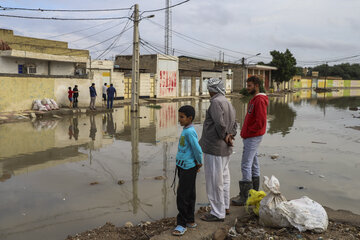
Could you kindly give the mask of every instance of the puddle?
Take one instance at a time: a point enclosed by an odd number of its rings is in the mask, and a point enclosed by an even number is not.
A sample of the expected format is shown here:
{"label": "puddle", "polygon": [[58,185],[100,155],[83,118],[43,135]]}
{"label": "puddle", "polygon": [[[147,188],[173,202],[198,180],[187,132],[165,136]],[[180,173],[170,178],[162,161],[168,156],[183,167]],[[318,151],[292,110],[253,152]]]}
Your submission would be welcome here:
{"label": "puddle", "polygon": [[[161,109],[142,107],[137,115],[132,114],[128,106],[118,109],[111,114],[85,115],[53,120],[17,123],[0,125],[0,239],[50,239],[65,239],[68,234],[73,234],[97,227],[108,221],[120,226],[128,221],[136,223],[142,220],[152,220],[176,215],[175,197],[170,186],[173,179],[178,138],[182,128],[177,124],[177,110],[180,105],[192,104],[196,109],[195,128],[200,137],[205,113],[209,105],[208,100],[177,103],[161,103]],[[268,131],[259,149],[262,175],[275,175],[280,180],[282,193],[289,199],[298,198],[305,195],[331,208],[349,210],[359,214],[360,188],[360,150],[358,130],[345,127],[359,125],[359,119],[354,118],[349,108],[360,104],[360,97],[318,96],[310,91],[304,91],[278,98],[271,98],[268,113]],[[238,192],[238,183],[241,173],[240,162],[242,146],[241,138],[237,136],[235,143],[234,153],[231,158],[231,193],[234,197]],[[204,174],[201,170],[197,179],[197,207],[207,203]],[[236,111],[236,119],[241,127],[246,113],[246,99],[231,99]],[[270,156],[275,153],[279,155],[275,162]]]}

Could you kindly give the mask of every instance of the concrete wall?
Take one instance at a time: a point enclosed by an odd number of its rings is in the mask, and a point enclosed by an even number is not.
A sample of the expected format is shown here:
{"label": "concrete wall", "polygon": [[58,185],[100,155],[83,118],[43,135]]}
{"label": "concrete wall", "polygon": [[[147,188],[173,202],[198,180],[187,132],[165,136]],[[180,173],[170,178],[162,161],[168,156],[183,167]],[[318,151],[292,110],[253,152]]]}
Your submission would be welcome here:
{"label": "concrete wall", "polygon": [[89,106],[90,100],[89,88],[91,85],[91,83],[95,83],[95,87],[97,92],[96,106],[102,106],[102,87],[99,79],[90,80],[90,79],[63,78],[53,78],[54,84],[54,90],[53,88],[55,102],[56,101],[59,106],[68,106],[69,104],[68,96],[67,92],[69,87],[74,87],[74,85],[78,85],[79,92],[78,105],[80,107],[85,107]]}
{"label": "concrete wall", "polygon": [[[140,71],[146,73],[156,73],[157,55],[155,54],[151,55],[141,55],[140,58]],[[118,65],[119,65],[120,69],[124,70],[128,70],[130,71],[132,67],[132,55],[126,55],[124,56],[116,56],[115,64]]]}
{"label": "concrete wall", "polygon": [[201,72],[200,89],[200,95],[208,95],[209,93],[207,89],[207,81],[211,78],[218,78],[222,79],[223,77],[223,73],[221,72]]}
{"label": "concrete wall", "polygon": [[[33,75],[48,75],[48,61],[44,61],[33,59],[18,58],[6,57],[0,57],[0,73],[18,74],[18,65],[30,64],[34,64],[36,67],[36,73]],[[64,74],[58,73],[60,74],[53,74],[56,75],[73,75],[74,73],[74,68],[72,63],[72,73],[70,74]],[[61,67],[62,63],[56,63],[53,65],[57,65],[56,64]],[[63,63],[65,64],[70,64],[68,63]]]}
{"label": "concrete wall", "polygon": [[157,98],[168,97],[177,97],[178,95],[178,89],[179,75],[178,66],[179,68],[178,62],[178,58],[176,57],[164,55],[156,55],[158,56],[157,65],[157,70],[155,80],[156,78],[156,96]]}
{"label": "concrete wall", "polygon": [[101,98],[102,94],[102,90],[99,77],[94,79],[95,80],[79,78],[62,78],[40,77],[14,77],[0,76],[0,85],[2,88],[0,92],[0,112],[15,111],[26,110],[31,109],[33,100],[47,98],[53,99],[57,102],[59,106],[68,106],[69,102],[67,92],[69,87],[74,87],[74,85],[78,85],[79,93],[78,104],[80,107],[84,107],[88,106],[90,101],[89,88],[94,81],[98,95],[96,102],[96,106],[101,106],[102,102]]}
{"label": "concrete wall", "polygon": [[[75,69],[75,63],[67,62],[50,62],[50,75],[74,75]],[[43,62],[46,64],[46,70],[47,68],[47,62]],[[43,74],[47,74],[47,71],[46,73]]]}
{"label": "concrete wall", "polygon": [[27,37],[20,36],[14,35],[12,30],[4,29],[0,29],[0,39],[7,43],[11,49],[33,52],[50,54],[59,55],[73,56],[78,57],[89,57],[89,51],[85,50],[69,49],[67,42],[43,39]]}
{"label": "concrete wall", "polygon": [[37,99],[50,98],[55,98],[54,89],[55,83],[54,79],[48,78],[22,77],[10,77],[0,76],[0,84],[1,88],[0,93],[0,112],[12,111],[16,111],[20,110],[31,109],[33,100]]}
{"label": "concrete wall", "polygon": [[117,92],[117,97],[125,98],[124,97],[124,73],[120,72],[113,72],[112,75],[111,83],[113,83],[115,88]]}

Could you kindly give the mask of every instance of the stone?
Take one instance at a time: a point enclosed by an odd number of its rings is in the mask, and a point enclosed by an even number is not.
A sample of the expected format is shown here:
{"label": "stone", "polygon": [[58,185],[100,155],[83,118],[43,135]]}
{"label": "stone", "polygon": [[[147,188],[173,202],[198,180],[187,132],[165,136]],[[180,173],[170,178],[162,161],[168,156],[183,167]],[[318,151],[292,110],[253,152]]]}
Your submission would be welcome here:
{"label": "stone", "polygon": [[274,160],[278,158],[279,158],[279,154],[273,154],[269,157],[272,157],[270,158]]}
{"label": "stone", "polygon": [[119,185],[121,185],[125,183],[125,181],[124,180],[120,180],[116,183]]}
{"label": "stone", "polygon": [[229,229],[225,227],[222,227],[218,229],[214,232],[213,237],[212,239],[215,240],[225,240],[227,237],[228,231]]}
{"label": "stone", "polygon": [[123,225],[127,228],[133,227],[133,224],[131,222],[127,222]]}

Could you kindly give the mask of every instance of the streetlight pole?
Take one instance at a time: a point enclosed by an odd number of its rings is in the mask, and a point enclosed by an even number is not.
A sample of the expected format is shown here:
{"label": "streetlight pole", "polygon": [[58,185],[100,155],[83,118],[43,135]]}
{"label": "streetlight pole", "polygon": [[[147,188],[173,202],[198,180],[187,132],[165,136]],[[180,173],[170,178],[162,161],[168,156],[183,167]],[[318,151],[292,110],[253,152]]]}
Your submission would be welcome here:
{"label": "streetlight pole", "polygon": [[132,112],[136,112],[138,111],[139,101],[139,80],[140,76],[139,69],[139,60],[140,56],[139,47],[139,28],[138,30],[139,22],[139,5],[135,3],[134,12],[134,17],[133,42],[133,46],[132,67],[132,75],[131,92],[132,90],[131,97],[131,110]]}
{"label": "streetlight pole", "polygon": [[247,72],[245,61],[253,57],[259,56],[262,53],[257,53],[257,54],[250,56],[246,58],[243,57],[241,60],[243,72],[243,88],[245,88],[245,87],[247,76],[246,72]]}

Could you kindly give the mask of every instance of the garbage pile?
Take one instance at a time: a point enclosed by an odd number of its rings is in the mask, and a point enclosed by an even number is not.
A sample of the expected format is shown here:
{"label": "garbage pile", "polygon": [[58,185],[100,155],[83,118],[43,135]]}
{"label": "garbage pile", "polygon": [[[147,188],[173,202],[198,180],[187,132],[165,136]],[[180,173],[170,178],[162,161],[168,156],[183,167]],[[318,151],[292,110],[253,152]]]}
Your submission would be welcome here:
{"label": "garbage pile", "polygon": [[59,108],[59,107],[55,101],[56,100],[46,98],[41,100],[38,99],[34,100],[33,103],[32,109],[34,110],[45,111],[58,110]]}
{"label": "garbage pile", "polygon": [[[253,213],[259,217],[259,222],[263,227],[282,228],[284,229],[289,228],[296,228],[299,232],[311,231],[318,233],[322,233],[326,231],[329,223],[327,214],[324,208],[320,204],[306,196],[289,201],[281,194],[279,181],[274,175],[269,179],[266,175],[264,178],[263,187],[266,192],[260,191],[250,190],[247,202],[246,207],[253,206],[252,209]],[[237,231],[237,220],[235,226],[230,229],[228,235],[234,238],[242,233]]]}

